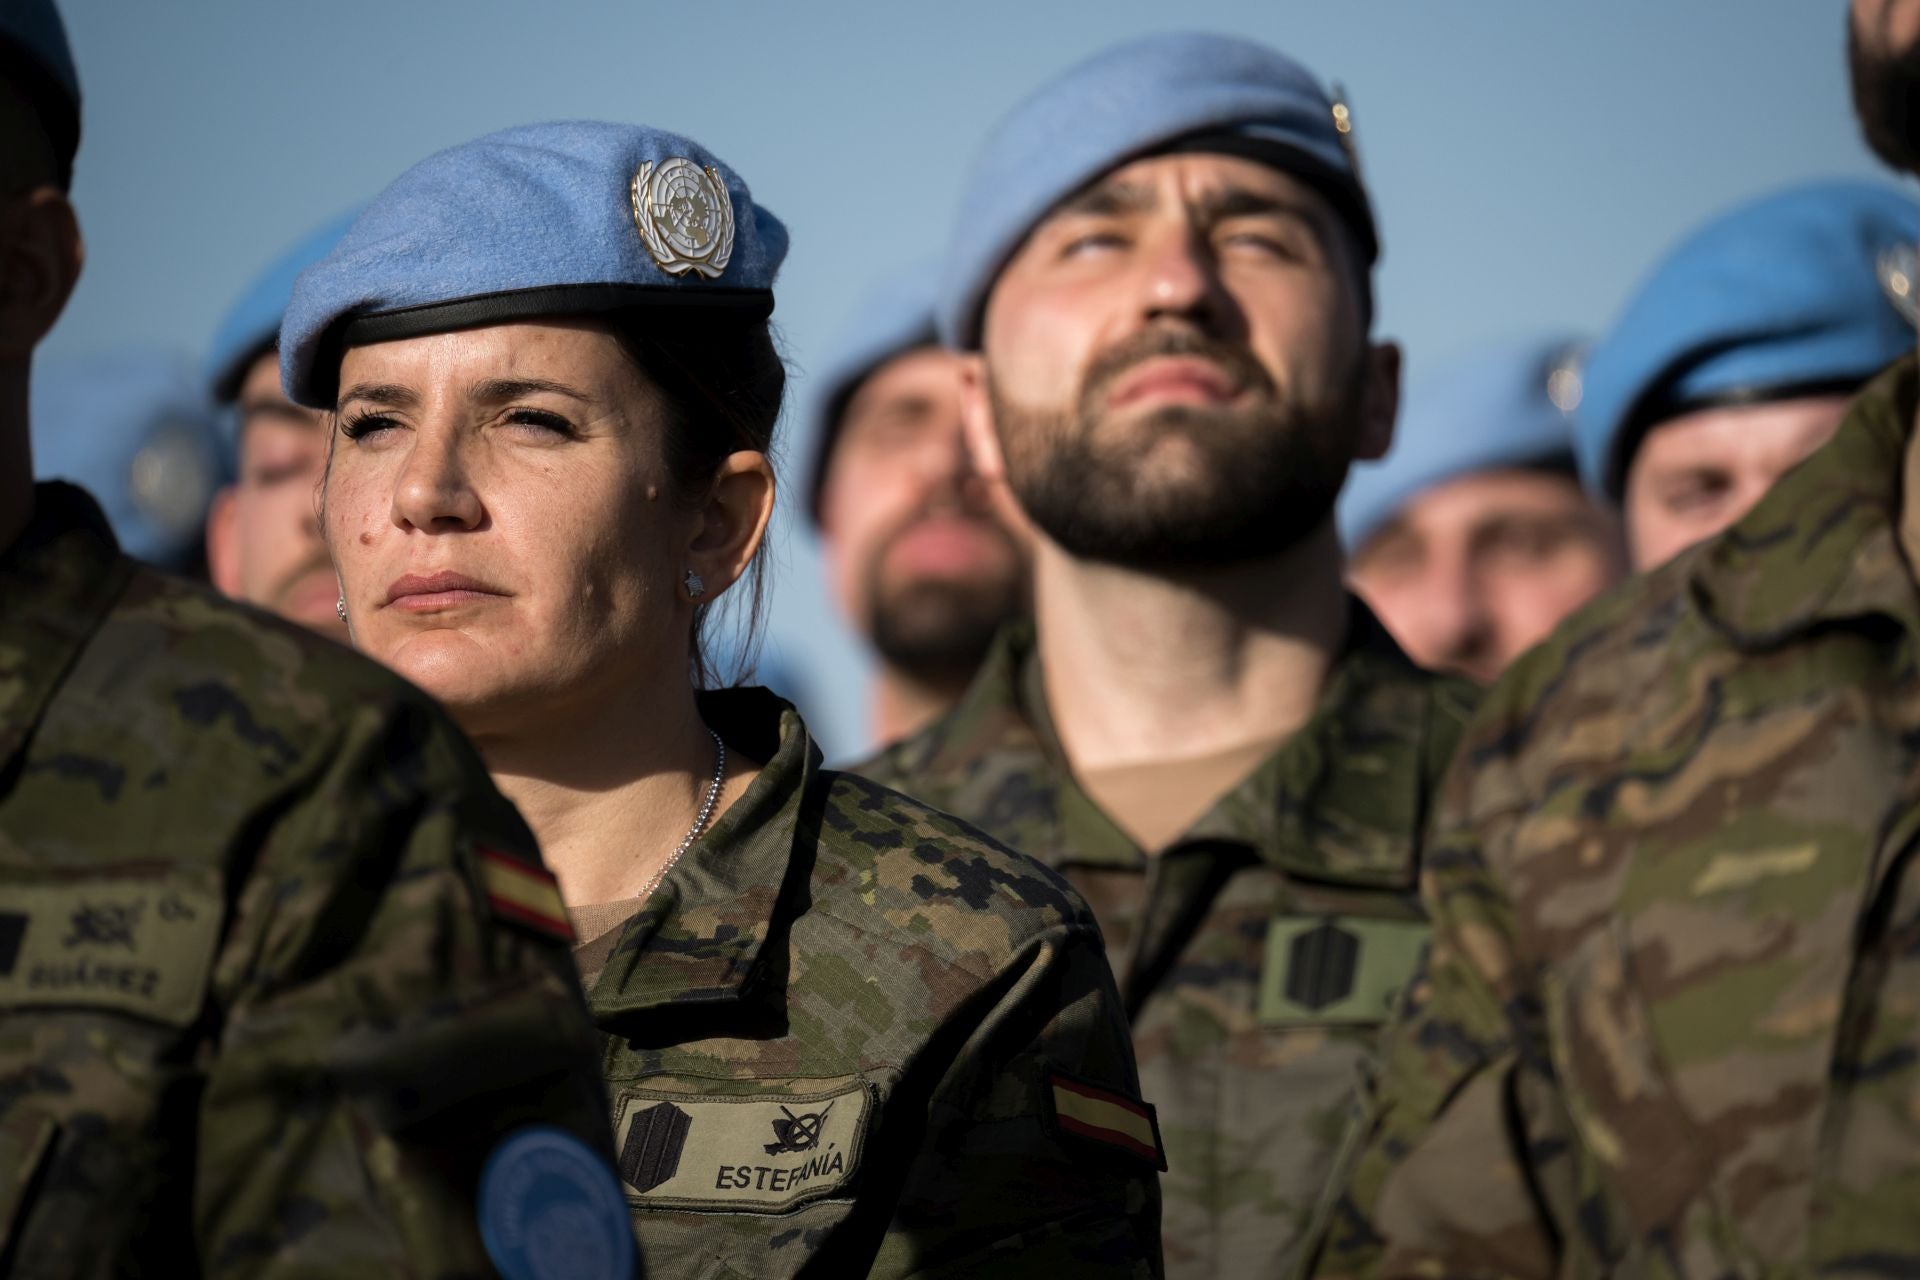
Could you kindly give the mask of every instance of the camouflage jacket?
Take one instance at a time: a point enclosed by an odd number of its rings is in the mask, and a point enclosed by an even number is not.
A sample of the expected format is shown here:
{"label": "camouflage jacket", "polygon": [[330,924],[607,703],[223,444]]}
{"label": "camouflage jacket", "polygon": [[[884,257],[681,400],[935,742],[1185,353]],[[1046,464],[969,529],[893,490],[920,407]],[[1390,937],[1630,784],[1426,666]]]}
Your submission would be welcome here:
{"label": "camouflage jacket", "polygon": [[1914,1275],[1920,1268],[1920,667],[1920,597],[1897,542],[1902,466],[1916,400],[1911,360],[1864,391],[1831,444],[1787,476],[1733,529],[1585,608],[1502,678],[1469,732],[1446,790],[1424,888],[1437,921],[1431,960],[1395,1033],[1372,1128],[1322,1261],[1322,1274],[1717,1277]]}
{"label": "camouflage jacket", "polygon": [[740,755],[767,763],[746,792],[677,863],[634,918],[579,949],[593,1014],[603,1032],[618,1161],[649,1277],[887,1276],[1128,1277],[1159,1275],[1158,1151],[1096,925],[1084,904],[1055,874],[955,821],[862,779],[826,770],[798,715],[764,690],[703,695],[705,719]]}
{"label": "camouflage jacket", "polygon": [[478,1169],[506,1131],[532,1120],[567,1127],[612,1158],[592,1036],[562,938],[494,921],[547,881],[525,828],[456,731],[420,692],[336,645],[158,574],[119,555],[96,505],[68,485],[40,485],[33,525],[0,559],[0,1272],[13,1277],[471,1275],[489,1273],[475,1219]]}
{"label": "camouflage jacket", "polygon": [[1049,724],[1030,624],[1005,633],[962,705],[932,728],[888,751],[860,771],[956,813],[1061,871],[1094,905],[1128,1012],[1146,1098],[1158,1107],[1170,1167],[1163,1179],[1167,1274],[1178,1277],[1277,1275],[1290,1263],[1357,1102],[1357,1076],[1375,1061],[1379,1031],[1426,935],[1415,889],[1428,798],[1471,706],[1468,686],[1417,670],[1357,601],[1348,646],[1335,664],[1312,719],[1168,849],[1149,859],[1076,786]]}

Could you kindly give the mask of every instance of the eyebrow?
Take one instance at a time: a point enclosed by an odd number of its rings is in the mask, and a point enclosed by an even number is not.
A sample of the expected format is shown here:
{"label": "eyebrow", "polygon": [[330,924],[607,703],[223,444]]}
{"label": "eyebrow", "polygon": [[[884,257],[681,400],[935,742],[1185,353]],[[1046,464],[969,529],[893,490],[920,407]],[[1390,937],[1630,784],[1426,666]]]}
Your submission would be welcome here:
{"label": "eyebrow", "polygon": [[[480,380],[470,385],[466,393],[469,400],[481,403],[497,403],[535,394],[556,394],[584,403],[590,399],[585,393],[565,383],[541,378],[498,378]],[[349,388],[339,397],[339,405],[344,405],[354,400],[363,400],[394,407],[415,407],[422,397],[412,388],[398,384],[364,383]]]}
{"label": "eyebrow", "polygon": [[410,388],[397,384],[361,383],[346,389],[339,396],[337,404],[343,406],[354,400],[366,400],[378,404],[399,407],[409,407],[419,403],[419,396]]}
{"label": "eyebrow", "polygon": [[1157,203],[1157,194],[1150,188],[1139,184],[1108,180],[1095,184],[1064,200],[1055,210],[1055,215],[1112,216],[1144,212],[1152,209]]}
{"label": "eyebrow", "polygon": [[1198,208],[1204,219],[1209,222],[1238,217],[1261,216],[1277,216],[1298,221],[1317,234],[1321,228],[1321,220],[1310,206],[1280,196],[1239,187],[1230,187],[1200,197]]}

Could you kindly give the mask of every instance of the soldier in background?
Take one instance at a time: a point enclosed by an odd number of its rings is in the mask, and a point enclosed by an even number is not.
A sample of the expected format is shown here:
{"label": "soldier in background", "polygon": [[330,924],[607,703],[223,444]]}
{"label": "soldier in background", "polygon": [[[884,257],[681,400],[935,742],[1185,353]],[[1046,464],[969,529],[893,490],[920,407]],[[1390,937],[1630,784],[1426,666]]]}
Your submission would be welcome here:
{"label": "soldier in background", "polygon": [[1429,791],[1449,755],[1472,694],[1465,684],[1419,671],[1364,606],[1344,593],[1333,506],[1350,461],[1386,450],[1398,400],[1399,350],[1369,338],[1376,229],[1349,148],[1350,117],[1298,63],[1249,41],[1168,34],[1125,44],[1061,75],[1001,123],[967,183],[940,310],[943,335],[970,357],[964,405],[980,470],[1008,487],[1034,529],[1035,623],[1006,631],[957,710],[866,766],[873,776],[967,819],[1062,871],[1094,906],[1130,1016],[1143,1087],[1159,1111],[1169,1170],[1162,1180],[1169,1276],[1273,1276],[1286,1266],[1331,1169],[1358,1078],[1426,934],[1414,889]]}
{"label": "soldier in background", "polygon": [[1625,565],[1616,518],[1584,493],[1575,467],[1571,416],[1580,394],[1577,341],[1561,337],[1490,348],[1413,385],[1387,458],[1354,469],[1337,510],[1352,585],[1416,662],[1487,684],[1573,610],[1621,578]]}
{"label": "soldier in background", "polygon": [[338,583],[320,532],[315,498],[326,460],[326,416],[291,402],[281,390],[277,350],[280,324],[297,274],[326,255],[352,222],[348,215],[315,230],[262,272],[224,318],[214,340],[205,379],[214,401],[226,410],[235,461],[235,481],[217,493],[205,518],[209,576],[218,590],[344,642],[347,630],[337,611]]}
{"label": "soldier in background", "polygon": [[1913,347],[1915,327],[1888,287],[1911,290],[1913,247],[1920,239],[1920,214],[1910,196],[1878,184],[1832,180],[1795,186],[1737,206],[1688,235],[1655,267],[1589,357],[1576,422],[1581,470],[1590,490],[1621,507],[1633,568],[1643,572],[1735,522],[1783,475],[1831,438],[1851,398],[1868,379]]}
{"label": "soldier in background", "polygon": [[[1920,1266],[1920,1111],[1920,869],[1912,855],[1920,803],[1920,578],[1920,381],[1910,354],[1857,396],[1831,439],[1728,529],[1602,598],[1516,664],[1489,694],[1448,780],[1422,889],[1436,921],[1429,966],[1409,992],[1348,1194],[1335,1208],[1319,1274],[1527,1276],[1912,1275]],[[1818,327],[1776,336],[1785,357],[1826,340]],[[1866,56],[1912,59],[1913,26],[1899,43]],[[1870,138],[1905,128],[1869,115]],[[1885,7],[1856,3],[1857,22]]]}
{"label": "soldier in background", "polygon": [[80,357],[36,360],[30,408],[34,462],[39,478],[68,480],[88,490],[99,502],[120,546],[130,556],[161,568],[191,576],[204,576],[205,561],[202,534],[207,511],[227,469],[215,416],[184,358],[163,350],[129,348]]}
{"label": "soldier in background", "polygon": [[79,129],[79,89],[63,28],[49,2],[0,7],[0,448],[0,867],[0,1272],[16,1277],[379,1275],[532,1277],[536,1251],[545,1275],[630,1276],[634,1249],[616,1188],[594,1039],[570,965],[566,916],[523,823],[491,785],[468,745],[423,695],[367,661],[127,559],[84,490],[32,480],[28,364],[74,288],[83,248],[66,190]]}
{"label": "soldier in background", "polygon": [[960,410],[963,356],[939,347],[934,328],[934,267],[930,263],[901,273],[864,301],[828,358],[815,397],[809,501],[835,597],[848,621],[870,644],[879,663],[871,701],[872,742],[889,743],[916,731],[954,705],[970,683],[999,628],[1027,612],[1027,550],[1017,515],[980,479],[965,444]]}

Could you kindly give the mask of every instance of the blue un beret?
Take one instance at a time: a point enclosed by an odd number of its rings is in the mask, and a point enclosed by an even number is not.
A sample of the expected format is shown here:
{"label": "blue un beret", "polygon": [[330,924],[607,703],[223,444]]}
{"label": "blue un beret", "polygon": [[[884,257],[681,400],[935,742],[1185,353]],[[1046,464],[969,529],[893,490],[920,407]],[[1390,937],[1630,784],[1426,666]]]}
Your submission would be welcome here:
{"label": "blue un beret", "polygon": [[134,557],[165,566],[182,567],[199,544],[209,504],[226,474],[218,427],[187,358],[163,351],[127,349],[81,358],[36,360],[31,388],[32,443],[36,476],[45,479],[66,479],[85,487],[99,502],[123,547]]}
{"label": "blue un beret", "polygon": [[812,442],[808,480],[809,509],[817,524],[821,489],[846,407],[863,382],[883,364],[916,348],[938,345],[934,316],[937,263],[922,262],[887,279],[861,300],[850,323],[830,349],[811,397]]}
{"label": "blue un beret", "polygon": [[957,348],[977,347],[981,317],[994,280],[1037,223],[1060,201],[1121,164],[1197,137],[1232,139],[1256,156],[1309,182],[1335,203],[1360,239],[1369,263],[1378,254],[1377,232],[1352,153],[1330,98],[1308,70],[1276,51],[1243,39],[1196,33],[1168,33],[1124,43],[1070,70],[1016,106],[994,131],[966,181],[942,285],[938,319],[942,336]]}
{"label": "blue un beret", "polygon": [[1577,451],[1582,476],[1591,491],[1619,502],[1632,453],[1648,427],[1699,407],[1744,400],[1766,400],[1857,385],[1915,346],[1915,331],[1888,298],[1879,278],[1882,257],[1920,242],[1920,213],[1911,197],[1880,185],[1832,181],[1797,186],[1740,206],[1689,235],[1644,279],[1616,323],[1594,349],[1586,367],[1584,397],[1576,415]]}
{"label": "blue un beret", "polygon": [[787,232],[777,218],[754,203],[744,179],[688,138],[658,129],[592,122],[566,122],[511,128],[441,152],[414,166],[374,199],[330,255],[299,275],[282,329],[282,379],[290,399],[315,407],[331,407],[345,346],[549,315],[589,314],[678,306],[762,320],[773,310],[773,280],[787,249]]}
{"label": "blue un beret", "polygon": [[296,278],[308,267],[322,260],[330,253],[358,217],[358,211],[338,217],[308,235],[263,270],[224,317],[214,337],[204,377],[216,403],[234,402],[248,371],[259,358],[275,349]]}
{"label": "blue un beret", "polygon": [[1422,493],[1451,479],[1488,470],[1559,465],[1571,468],[1574,456],[1571,411],[1580,402],[1581,386],[1577,363],[1582,343],[1570,335],[1491,348],[1420,381],[1410,388],[1389,452],[1381,461],[1357,465],[1340,497],[1336,514],[1342,543],[1355,552],[1369,536]]}

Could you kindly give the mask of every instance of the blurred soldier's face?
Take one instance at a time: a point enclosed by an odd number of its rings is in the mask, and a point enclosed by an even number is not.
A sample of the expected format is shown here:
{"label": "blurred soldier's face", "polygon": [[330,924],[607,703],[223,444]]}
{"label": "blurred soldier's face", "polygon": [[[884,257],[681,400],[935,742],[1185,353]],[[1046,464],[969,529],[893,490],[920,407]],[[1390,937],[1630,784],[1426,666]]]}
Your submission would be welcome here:
{"label": "blurred soldier's face", "polygon": [[969,412],[989,407],[1000,457],[994,459],[1030,520],[1068,552],[1084,558],[1158,568],[1231,564],[1272,555],[1325,526],[1350,461],[1384,452],[1397,406],[1398,350],[1366,341],[1362,268],[1353,242],[1328,203],[1307,186],[1263,164],[1234,157],[1183,154],[1139,160],[1106,176],[1063,204],[1036,228],[999,277],[984,314],[984,377]]}
{"label": "blurred soldier's face", "polygon": [[687,570],[699,572],[711,602],[747,569],[772,508],[771,472],[762,453],[737,452],[724,461],[711,493],[680,493],[666,461],[667,406],[608,329],[593,323],[553,320],[499,325],[353,347],[345,356],[323,512],[327,537],[345,593],[355,644],[441,700],[477,740],[598,717],[609,707],[632,706],[637,688],[673,680],[685,686],[693,606],[681,588]]}
{"label": "blurred soldier's face", "polygon": [[847,403],[821,490],[820,518],[828,569],[840,606],[890,666],[934,683],[964,682],[980,663],[997,628],[1024,610],[1026,569],[1023,544],[1010,526],[1016,518],[997,506],[972,464],[965,442],[961,409],[964,358],[950,352],[926,347],[897,357],[870,374]]}
{"label": "blurred soldier's face", "polygon": [[336,613],[338,585],[318,522],[316,499],[326,460],[327,432],[325,415],[293,404],[281,391],[277,355],[267,354],[255,361],[242,385],[237,403],[239,460],[237,481],[218,496],[208,517],[208,568],[214,585],[223,592],[344,642],[347,634]]}
{"label": "blurred soldier's face", "polygon": [[1505,469],[1460,477],[1422,492],[1368,539],[1351,560],[1351,581],[1411,657],[1425,667],[1453,671],[1489,684],[1517,656],[1545,637],[1564,617],[1619,579],[1624,567],[1615,520],[1588,499],[1574,476],[1545,470]]}
{"label": "blurred soldier's face", "polygon": [[1906,172],[1920,172],[1920,0],[1853,0],[1850,25],[1849,49],[1855,107],[1867,142],[1886,164]]}
{"label": "blurred soldier's face", "polygon": [[1659,566],[1683,549],[1732,525],[1762,498],[1775,481],[1831,438],[1851,399],[1846,396],[1816,396],[1756,405],[1706,409],[1658,424],[1647,432],[1631,458],[1626,479],[1624,513],[1633,569],[1641,572]]}

